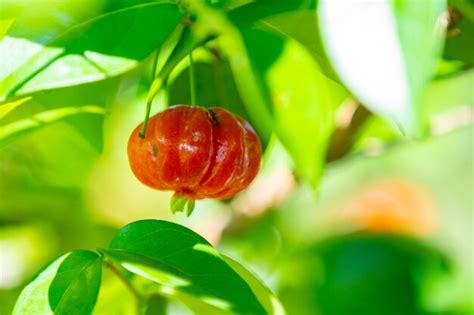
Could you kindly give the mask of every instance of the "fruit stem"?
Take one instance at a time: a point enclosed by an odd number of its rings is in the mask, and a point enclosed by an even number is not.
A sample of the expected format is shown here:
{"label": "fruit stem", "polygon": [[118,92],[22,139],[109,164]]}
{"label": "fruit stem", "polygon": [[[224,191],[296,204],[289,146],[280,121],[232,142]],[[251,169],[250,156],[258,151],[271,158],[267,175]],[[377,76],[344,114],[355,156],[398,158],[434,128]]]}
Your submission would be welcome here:
{"label": "fruit stem", "polygon": [[150,114],[152,102],[152,100],[148,100],[146,104],[145,112],[145,116],[143,122],[142,127],[139,133],[139,137],[141,138],[145,138],[145,135],[148,122]]}
{"label": "fruit stem", "polygon": [[190,64],[189,68],[189,72],[190,80],[189,78],[190,84],[190,89],[191,105],[195,106],[196,104],[196,89],[195,74],[195,70],[193,57],[192,50],[189,54],[189,60]]}
{"label": "fruit stem", "polygon": [[[140,138],[144,138],[148,121],[149,120],[151,108],[153,100],[153,97],[147,99],[147,101],[145,109],[145,116],[143,122],[142,128],[141,129],[139,135]],[[156,77],[156,73],[158,61],[159,54],[159,50],[158,48],[155,52],[153,60],[152,69],[152,82],[153,82],[150,88],[151,89],[156,81],[155,79]]]}

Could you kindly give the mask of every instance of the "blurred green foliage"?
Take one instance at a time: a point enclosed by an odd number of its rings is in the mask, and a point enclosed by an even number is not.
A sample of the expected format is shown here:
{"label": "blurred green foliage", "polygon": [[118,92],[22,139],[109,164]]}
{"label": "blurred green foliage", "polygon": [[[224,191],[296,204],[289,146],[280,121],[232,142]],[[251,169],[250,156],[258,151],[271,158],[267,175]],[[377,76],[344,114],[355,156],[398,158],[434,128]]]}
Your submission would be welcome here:
{"label": "blurred green foliage", "polygon": [[[222,268],[244,280],[255,292],[267,292],[265,285],[271,288],[289,314],[405,314],[473,314],[474,266],[472,248],[473,218],[473,137],[474,75],[472,55],[474,6],[469,0],[379,1],[374,11],[367,10],[366,3],[355,1],[344,14],[324,1],[184,1],[181,8],[174,1],[110,0],[92,1],[4,1],[0,4],[0,247],[0,314],[10,314],[23,288],[43,266],[70,250],[107,248],[118,228],[132,221],[153,218],[181,223],[202,235],[222,253],[230,255],[257,274],[265,286],[236,261],[228,258]],[[152,114],[172,104],[190,104],[188,53],[194,50],[198,105],[224,107],[248,119],[265,141],[265,156],[259,176],[246,191],[229,201],[200,200],[191,218],[169,213],[169,192],[157,192],[143,186],[134,178],[127,164],[126,145],[132,129],[142,121],[148,90],[156,78],[151,76],[154,52],[158,50],[158,76],[166,74],[165,83],[154,99]],[[132,293],[106,268],[102,274],[95,273],[91,285],[103,278],[94,314],[129,314],[135,310]],[[392,16],[381,24],[369,25],[366,33],[351,27],[351,38],[358,46],[344,47],[349,40],[333,29],[336,22],[342,28],[378,19],[377,11]],[[376,232],[366,220],[367,213],[394,216],[386,220],[418,227],[409,231],[390,227]],[[185,314],[189,309],[172,297],[167,311],[171,314]],[[409,191],[388,190],[380,183],[408,183]],[[354,123],[354,111],[365,105],[373,111]],[[335,161],[327,162],[327,152],[336,146],[341,154]],[[79,261],[97,258],[90,251],[75,252]],[[375,40],[379,28],[394,35],[384,41]],[[193,268],[189,255],[171,263]],[[135,277],[134,282],[147,288],[151,284],[144,277]],[[329,19],[336,16],[352,13],[353,21]],[[162,250],[176,246],[178,237],[172,237]],[[422,140],[410,137],[413,130],[423,130]],[[65,307],[74,307],[77,295],[71,294]],[[399,92],[407,93],[409,101],[400,103]],[[425,234],[419,233],[425,224],[430,227]],[[448,4],[452,15],[443,15]],[[83,108],[93,109],[94,114],[84,113]],[[404,68],[389,68],[402,62]],[[191,9],[190,20],[183,18]]]}

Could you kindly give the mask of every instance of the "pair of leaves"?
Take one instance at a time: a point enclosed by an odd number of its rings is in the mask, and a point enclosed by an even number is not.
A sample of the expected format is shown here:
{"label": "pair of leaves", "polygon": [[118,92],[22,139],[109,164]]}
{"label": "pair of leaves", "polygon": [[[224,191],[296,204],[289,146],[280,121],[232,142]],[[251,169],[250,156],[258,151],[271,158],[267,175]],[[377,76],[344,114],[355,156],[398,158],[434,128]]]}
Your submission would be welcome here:
{"label": "pair of leaves", "polygon": [[[263,284],[241,265],[233,260],[218,253],[205,239],[188,229],[170,222],[153,220],[145,220],[132,223],[118,231],[109,248],[100,250],[107,260],[136,275],[141,276],[157,284],[155,294],[178,300],[197,313],[214,314],[281,314],[283,311],[278,301]],[[100,284],[102,257],[95,253],[87,251],[75,251],[60,257],[36,277],[22,292],[15,307],[14,314],[87,314],[91,313],[97,299]]]}

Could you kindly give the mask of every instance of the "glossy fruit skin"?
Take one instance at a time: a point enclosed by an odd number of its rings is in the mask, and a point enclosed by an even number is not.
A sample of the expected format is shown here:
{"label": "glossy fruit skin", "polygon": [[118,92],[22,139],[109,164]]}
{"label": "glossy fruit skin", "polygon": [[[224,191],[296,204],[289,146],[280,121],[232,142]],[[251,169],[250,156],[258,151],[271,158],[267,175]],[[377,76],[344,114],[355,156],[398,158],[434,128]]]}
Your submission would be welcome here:
{"label": "glossy fruit skin", "polygon": [[229,198],[247,187],[256,176],[260,167],[262,152],[260,140],[249,123],[239,116],[221,108],[213,108],[207,109],[199,107],[184,105],[175,105],[149,119],[144,139],[139,136],[141,125],[137,126],[131,135],[128,144],[128,155],[131,168],[136,177],[145,185],[160,190],[175,190],[175,197],[184,197],[192,199],[214,198],[219,199]]}

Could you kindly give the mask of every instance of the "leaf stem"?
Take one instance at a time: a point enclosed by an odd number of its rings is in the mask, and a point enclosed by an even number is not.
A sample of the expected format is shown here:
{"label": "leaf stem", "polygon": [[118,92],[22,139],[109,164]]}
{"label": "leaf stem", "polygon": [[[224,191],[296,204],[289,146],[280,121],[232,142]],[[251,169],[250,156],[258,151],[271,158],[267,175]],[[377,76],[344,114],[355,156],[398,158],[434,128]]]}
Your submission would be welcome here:
{"label": "leaf stem", "polygon": [[191,101],[191,105],[196,105],[196,91],[195,72],[195,66],[193,58],[193,54],[192,51],[190,51],[189,56],[189,60],[190,64],[189,68],[189,72],[190,80],[189,78],[190,86],[190,91]]}
{"label": "leaf stem", "polygon": [[351,116],[349,124],[346,126],[341,126],[334,130],[329,145],[326,158],[326,162],[331,162],[339,159],[347,155],[352,147],[356,138],[358,132],[370,117],[371,117],[372,113],[368,110],[359,102],[355,101],[356,108]]}
{"label": "leaf stem", "polygon": [[112,263],[106,259],[104,259],[104,262],[107,267],[114,273],[134,296],[139,304],[141,304],[144,299],[144,298],[137,289],[133,287],[131,283],[129,281],[117,267]]}
{"label": "leaf stem", "polygon": [[[144,138],[145,136],[147,126],[150,115],[152,103],[153,101],[153,97],[149,98],[147,98],[147,100],[145,110],[145,114],[142,127],[140,131],[139,136],[140,138]],[[155,52],[153,61],[152,70],[152,84],[150,87],[150,89],[154,86],[157,68],[159,54],[159,50],[158,48]]]}
{"label": "leaf stem", "polygon": [[158,60],[160,50],[158,48],[155,52],[152,67],[152,82],[155,79],[156,75]]}

